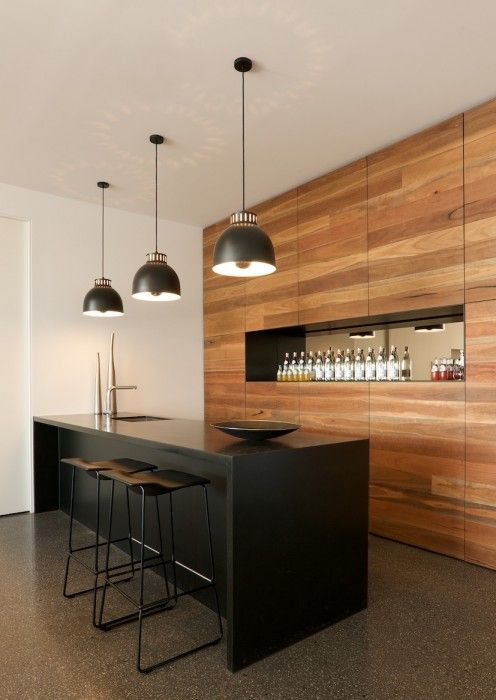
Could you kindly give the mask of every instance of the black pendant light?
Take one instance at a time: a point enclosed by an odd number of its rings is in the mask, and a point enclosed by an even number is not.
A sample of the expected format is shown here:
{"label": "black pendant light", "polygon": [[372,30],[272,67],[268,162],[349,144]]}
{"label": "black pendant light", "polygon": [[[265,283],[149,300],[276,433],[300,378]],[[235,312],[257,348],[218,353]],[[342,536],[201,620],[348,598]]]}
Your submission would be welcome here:
{"label": "black pendant light", "polygon": [[132,296],[137,299],[148,301],[168,301],[180,299],[181,294],[179,278],[174,270],[167,262],[167,256],[163,253],[158,252],[158,145],[164,143],[164,137],[160,135],[150,135],[150,142],[155,145],[155,252],[147,254],[147,261],[136,273],[133,281]]}
{"label": "black pendant light", "polygon": [[104,197],[105,189],[109,188],[109,183],[101,181],[96,184],[102,190],[102,219],[101,230],[102,230],[101,239],[102,273],[101,278],[95,279],[94,287],[86,294],[83,304],[83,314],[90,316],[103,317],[111,317],[123,315],[123,305],[122,300],[117,291],[112,288],[110,279],[105,278],[104,269],[104,249],[105,221],[104,217],[105,207],[105,201]]}
{"label": "black pendant light", "polygon": [[234,60],[234,68],[242,74],[242,210],[231,215],[229,227],[221,234],[216,243],[213,256],[213,271],[221,275],[241,277],[255,277],[271,274],[276,270],[274,248],[269,237],[257,224],[257,215],[245,210],[245,139],[244,74],[252,69],[252,60],[243,56]]}

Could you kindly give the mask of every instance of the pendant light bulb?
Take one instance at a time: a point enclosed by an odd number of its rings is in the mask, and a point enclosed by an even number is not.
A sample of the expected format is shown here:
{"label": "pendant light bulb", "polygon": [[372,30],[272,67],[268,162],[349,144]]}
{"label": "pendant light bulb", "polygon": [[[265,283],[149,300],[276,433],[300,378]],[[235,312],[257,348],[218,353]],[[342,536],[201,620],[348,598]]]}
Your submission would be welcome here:
{"label": "pendant light bulb", "polygon": [[242,74],[242,209],[230,216],[230,224],[219,237],[215,245],[213,257],[213,271],[221,275],[240,277],[255,277],[267,275],[273,273],[276,269],[274,248],[270,238],[257,224],[257,215],[245,210],[245,105],[244,74],[252,69],[252,60],[243,56],[234,61],[234,69]]}
{"label": "pendant light bulb", "polygon": [[147,254],[147,262],[139,268],[133,279],[132,296],[136,299],[147,301],[171,301],[180,299],[181,295],[180,282],[178,276],[174,270],[167,262],[166,254],[158,252],[158,145],[163,144],[165,139],[162,135],[155,134],[150,136],[150,142],[155,145],[155,252]]}
{"label": "pendant light bulb", "polygon": [[105,200],[104,196],[105,190],[110,187],[108,182],[99,181],[97,185],[102,191],[101,257],[102,263],[102,272],[101,277],[95,279],[94,286],[85,296],[83,304],[83,314],[89,316],[104,318],[120,316],[124,314],[122,300],[117,291],[112,288],[111,284],[111,280],[105,277],[104,269],[105,237]]}

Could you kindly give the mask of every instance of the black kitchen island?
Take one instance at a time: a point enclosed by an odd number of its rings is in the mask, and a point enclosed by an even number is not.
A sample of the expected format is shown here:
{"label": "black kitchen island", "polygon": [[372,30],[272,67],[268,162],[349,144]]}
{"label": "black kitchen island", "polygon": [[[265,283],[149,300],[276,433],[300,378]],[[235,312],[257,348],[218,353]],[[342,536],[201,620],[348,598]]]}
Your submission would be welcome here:
{"label": "black kitchen island", "polygon": [[[85,414],[33,418],[35,512],[57,509],[69,510],[69,470],[60,465],[60,458],[77,456],[89,460],[127,457],[144,460],[159,466],[197,474],[210,479],[209,493],[215,563],[222,612],[227,622],[227,665],[234,671],[367,607],[368,454],[368,441],[338,438],[329,435],[299,431],[275,440],[250,444],[222,434],[203,421],[167,419],[147,422],[129,422]],[[200,571],[207,569],[207,549],[200,536],[203,524],[201,507],[192,507],[191,494],[178,494],[175,511],[179,558]],[[95,482],[84,474],[78,483],[78,507],[74,517],[94,530]]]}

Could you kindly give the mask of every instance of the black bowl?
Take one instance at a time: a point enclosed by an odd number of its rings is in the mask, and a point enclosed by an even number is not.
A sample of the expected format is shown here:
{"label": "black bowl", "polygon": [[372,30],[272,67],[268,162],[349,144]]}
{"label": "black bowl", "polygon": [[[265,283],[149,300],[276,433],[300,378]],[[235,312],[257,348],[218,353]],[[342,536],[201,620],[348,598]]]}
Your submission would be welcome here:
{"label": "black bowl", "polygon": [[256,441],[265,440],[282,436],[298,429],[300,425],[292,423],[286,422],[263,420],[239,420],[235,421],[225,421],[213,424],[212,426],[225,433],[241,439]]}

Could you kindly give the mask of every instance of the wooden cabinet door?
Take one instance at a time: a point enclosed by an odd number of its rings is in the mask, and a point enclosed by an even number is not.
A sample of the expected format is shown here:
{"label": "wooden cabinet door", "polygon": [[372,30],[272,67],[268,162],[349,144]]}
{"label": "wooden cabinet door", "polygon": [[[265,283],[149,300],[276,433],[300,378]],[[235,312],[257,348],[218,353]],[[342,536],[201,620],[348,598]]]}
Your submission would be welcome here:
{"label": "wooden cabinet door", "polygon": [[465,175],[465,274],[466,302],[472,302],[496,298],[496,99],[465,113],[464,135]]}
{"label": "wooden cabinet door", "polygon": [[367,188],[366,177],[366,160],[358,161],[298,188],[298,243],[299,265],[299,320],[301,324],[368,315],[367,234],[366,215]]}
{"label": "wooden cabinet door", "polygon": [[204,388],[205,420],[210,421],[236,419],[241,419],[245,417],[245,339],[244,332],[204,338]]}
{"label": "wooden cabinet door", "polygon": [[465,387],[463,382],[419,382],[391,384],[378,382],[370,385],[370,528],[373,533],[463,559],[464,554],[465,402]]}
{"label": "wooden cabinet door", "polygon": [[299,387],[298,383],[288,382],[247,382],[246,387],[246,418],[260,420],[276,420],[299,423]]}
{"label": "wooden cabinet door", "polygon": [[300,422],[305,430],[325,432],[338,437],[369,439],[369,384],[364,382],[338,382],[334,383],[306,382],[300,384]]}
{"label": "wooden cabinet door", "polygon": [[369,304],[370,314],[432,308],[464,303],[463,182],[463,116],[458,116],[441,124],[422,132],[368,157],[368,248],[369,270]]}
{"label": "wooden cabinet door", "polygon": [[253,278],[246,281],[246,330],[248,331],[294,325],[298,324],[298,281],[297,258],[297,191],[293,190],[253,208],[260,226],[270,237],[274,246],[276,259],[276,272],[263,277]]}
{"label": "wooden cabinet door", "polygon": [[466,487],[465,495],[466,535],[466,559],[471,562],[496,569],[496,366],[496,299],[466,305],[466,352],[467,356],[466,379]]}
{"label": "wooden cabinet door", "polygon": [[203,282],[204,336],[208,337],[245,331],[245,280],[238,278],[219,275],[212,271],[213,250],[216,240],[228,224],[226,220],[205,229],[203,233]]}

